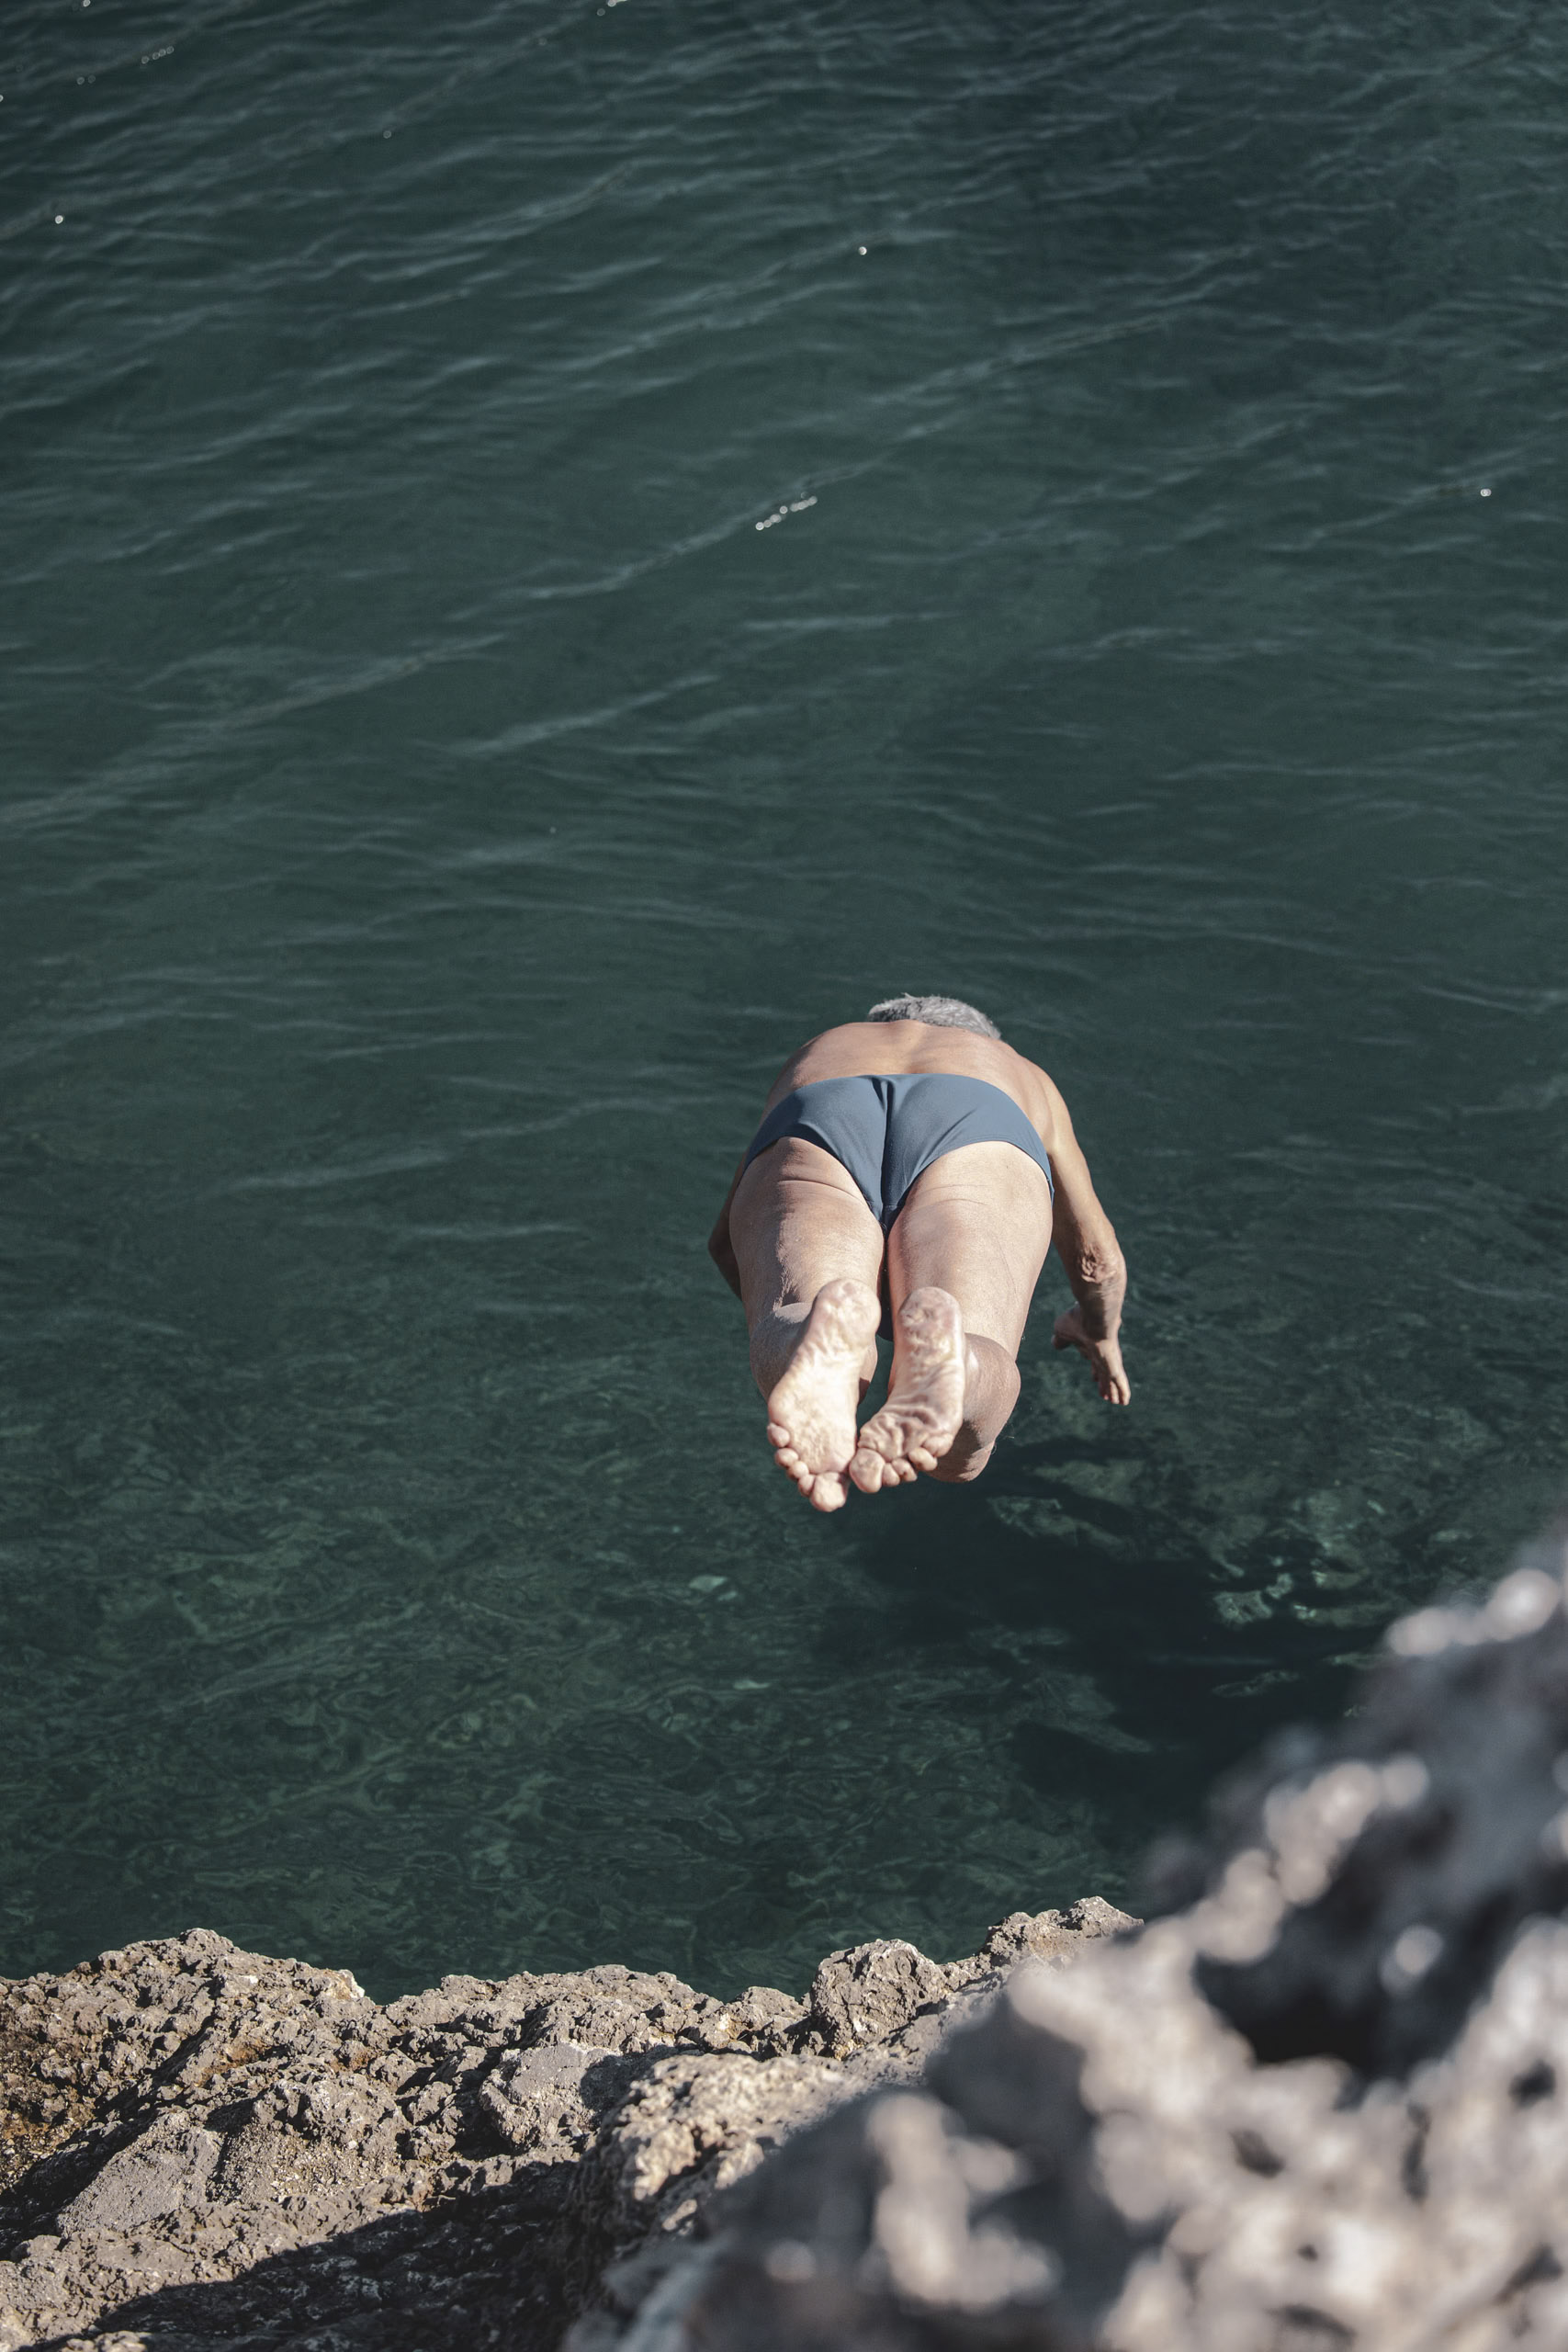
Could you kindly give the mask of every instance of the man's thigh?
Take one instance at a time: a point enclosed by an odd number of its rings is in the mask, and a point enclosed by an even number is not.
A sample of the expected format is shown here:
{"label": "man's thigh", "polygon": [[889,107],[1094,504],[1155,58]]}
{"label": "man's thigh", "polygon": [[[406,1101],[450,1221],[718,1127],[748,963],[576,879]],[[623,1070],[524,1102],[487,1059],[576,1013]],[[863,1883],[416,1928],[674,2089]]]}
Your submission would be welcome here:
{"label": "man's thigh", "polygon": [[968,1145],[940,1159],[915,1182],[892,1228],[888,1243],[889,1285],[895,1311],[908,1292],[930,1283],[940,1286],[957,1297],[968,1333],[991,1339],[1015,1355],[1052,1237],[1051,1190],[1043,1170],[1014,1145],[996,1140]]}
{"label": "man's thigh", "polygon": [[758,1156],[741,1177],[730,1207],[729,1226],[749,1325],[782,1306],[810,1303],[826,1282],[848,1277],[876,1285],[885,1251],[882,1229],[851,1175],[829,1151],[801,1137],[786,1137]]}

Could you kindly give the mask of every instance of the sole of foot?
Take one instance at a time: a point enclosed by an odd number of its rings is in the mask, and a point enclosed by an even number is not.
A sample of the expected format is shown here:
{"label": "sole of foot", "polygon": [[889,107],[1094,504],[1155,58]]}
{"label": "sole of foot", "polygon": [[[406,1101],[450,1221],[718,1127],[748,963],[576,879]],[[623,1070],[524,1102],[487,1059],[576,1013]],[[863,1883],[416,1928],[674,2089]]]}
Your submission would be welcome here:
{"label": "sole of foot", "polygon": [[962,1422],[967,1352],[961,1309],[951,1293],[927,1286],[910,1293],[898,1311],[891,1385],[886,1405],[861,1429],[849,1470],[854,1484],[868,1495],[893,1485],[910,1483],[919,1471],[931,1472],[952,1447]]}
{"label": "sole of foot", "polygon": [[876,1332],[881,1312],[875,1290],[863,1283],[843,1278],[826,1284],[816,1296],[800,1342],[788,1368],[767,1398],[768,1435],[778,1463],[818,1511],[841,1509],[848,1496],[847,1470],[857,1443],[855,1421],[861,1370]]}

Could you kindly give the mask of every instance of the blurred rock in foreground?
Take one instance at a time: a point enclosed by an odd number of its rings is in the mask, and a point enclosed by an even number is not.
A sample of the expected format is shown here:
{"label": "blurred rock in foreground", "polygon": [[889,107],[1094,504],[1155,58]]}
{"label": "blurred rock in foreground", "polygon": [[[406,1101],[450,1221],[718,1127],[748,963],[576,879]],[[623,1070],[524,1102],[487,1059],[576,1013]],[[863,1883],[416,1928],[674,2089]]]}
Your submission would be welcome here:
{"label": "blurred rock in foreground", "polygon": [[250,1957],[201,1932],[0,1990],[0,2346],[101,2345],[109,2352],[496,2346],[601,2352],[1415,2352],[1568,2343],[1568,1544],[1546,1542],[1479,1610],[1427,1611],[1399,1624],[1348,1724],[1289,1736],[1220,1793],[1208,1838],[1155,1858],[1156,1920],[1142,1928],[1101,1902],[1004,1922],[976,1960],[941,1967],[903,1943],[871,1944],[824,1961],[805,2004],[757,1988],[730,2005],[620,1968],[487,1984],[468,1979],[379,2008],[345,1976]]}
{"label": "blurred rock in foreground", "polygon": [[1422,2352],[1568,2345],[1568,1688],[1567,1546],[1553,1539],[1499,1587],[1483,1610],[1428,1610],[1398,1624],[1352,1719],[1330,1732],[1289,1735],[1220,1795],[1208,1844],[1156,1857],[1156,1893],[1183,1907],[1089,1950],[1071,1970],[1023,1964],[933,2056],[923,2087],[890,2086],[806,2131],[708,2216],[707,2241],[660,2267],[647,2252],[607,2283],[621,2309],[578,2324],[572,2352],[967,2351],[1003,2346],[1038,2352]]}

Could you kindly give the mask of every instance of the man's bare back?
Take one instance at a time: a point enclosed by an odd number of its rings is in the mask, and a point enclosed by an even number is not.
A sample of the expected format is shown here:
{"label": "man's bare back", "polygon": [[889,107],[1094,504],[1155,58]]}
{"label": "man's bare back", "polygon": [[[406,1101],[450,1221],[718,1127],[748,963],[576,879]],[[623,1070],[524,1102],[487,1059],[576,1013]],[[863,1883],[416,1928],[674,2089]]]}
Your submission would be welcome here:
{"label": "man's bare back", "polygon": [[[1054,1344],[1083,1353],[1107,1402],[1124,1405],[1131,1396],[1117,1339],[1126,1276],[1114,1231],[1097,1198],[1063,1098],[1047,1074],[1007,1046],[970,1007],[913,999],[818,1035],[793,1055],[770,1091],[760,1133],[734,1178],[708,1249],[747,1308],[753,1373],[768,1404],[768,1431],[778,1461],[818,1510],[841,1508],[851,1482],[868,1494],[924,1473],[953,1483],[979,1476],[1020,1393],[1016,1357],[1034,1286],[1053,1238],[1077,1303],[1056,1321]],[[875,1335],[885,1306],[890,1317],[895,1353],[886,1404],[857,1431],[855,1412],[875,1372]],[[892,1017],[905,1003],[935,1018]]]}

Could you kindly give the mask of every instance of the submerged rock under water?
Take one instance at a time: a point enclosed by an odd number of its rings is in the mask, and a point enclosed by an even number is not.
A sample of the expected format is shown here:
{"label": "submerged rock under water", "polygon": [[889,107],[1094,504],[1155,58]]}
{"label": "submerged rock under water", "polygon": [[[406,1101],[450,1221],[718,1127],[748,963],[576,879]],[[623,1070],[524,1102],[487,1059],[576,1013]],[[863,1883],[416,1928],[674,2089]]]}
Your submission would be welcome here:
{"label": "submerged rock under water", "polygon": [[2,1990],[0,2352],[26,2344],[202,2352],[209,2346],[557,2346],[574,2352],[1308,2352],[1568,2342],[1568,1626],[1561,1532],[1474,1610],[1428,1611],[1401,1623],[1346,1724],[1284,1737],[1219,1794],[1207,1838],[1156,1856],[1149,1925],[1096,1901],[1003,1922],[975,1959],[944,1965],[891,1941],[829,1956],[804,2003],[760,1987],[729,2004],[621,1968],[487,1983],[461,1977],[383,2008],[344,1975],[245,1955],[203,1931]]}

